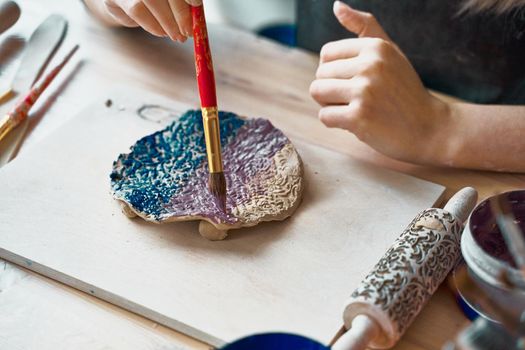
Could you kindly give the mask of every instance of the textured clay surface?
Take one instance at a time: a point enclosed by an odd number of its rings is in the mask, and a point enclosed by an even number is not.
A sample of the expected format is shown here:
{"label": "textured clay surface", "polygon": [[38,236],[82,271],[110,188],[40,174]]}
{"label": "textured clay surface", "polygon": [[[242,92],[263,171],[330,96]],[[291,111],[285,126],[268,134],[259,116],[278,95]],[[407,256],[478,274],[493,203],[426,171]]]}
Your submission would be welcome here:
{"label": "textured clay surface", "polygon": [[173,123],[164,129],[137,141],[128,154],[121,154],[115,162],[110,176],[113,197],[124,204],[123,211],[129,217],[137,215],[146,220],[159,223],[176,221],[205,220],[210,224],[201,225],[201,234],[211,239],[223,239],[228,229],[255,225],[261,221],[282,220],[291,215],[299,204],[304,186],[302,164],[298,154],[288,138],[265,119],[243,119],[232,113],[220,112],[221,138],[225,175],[228,186],[226,212],[222,211],[207,187],[208,174],[201,111],[190,110]]}

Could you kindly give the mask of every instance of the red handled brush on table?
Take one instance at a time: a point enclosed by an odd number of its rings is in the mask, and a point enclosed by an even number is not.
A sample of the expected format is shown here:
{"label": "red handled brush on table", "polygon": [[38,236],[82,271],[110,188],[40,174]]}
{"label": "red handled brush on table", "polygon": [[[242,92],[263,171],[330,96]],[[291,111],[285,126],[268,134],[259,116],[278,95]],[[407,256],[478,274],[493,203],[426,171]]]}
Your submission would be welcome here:
{"label": "red handled brush on table", "polygon": [[205,136],[207,156],[209,172],[208,186],[210,191],[217,199],[224,210],[226,209],[226,182],[223,170],[223,166],[221,150],[219,121],[214,73],[203,6],[191,6],[193,22],[193,29],[196,73],[199,91]]}
{"label": "red handled brush on table", "polygon": [[20,99],[12,110],[0,120],[0,141],[12,130],[16,127],[26,118],[31,108],[43,92],[47,88],[78,49],[79,45],[76,45],[65,57],[41,82],[34,85],[34,86],[27,94],[24,98]]}

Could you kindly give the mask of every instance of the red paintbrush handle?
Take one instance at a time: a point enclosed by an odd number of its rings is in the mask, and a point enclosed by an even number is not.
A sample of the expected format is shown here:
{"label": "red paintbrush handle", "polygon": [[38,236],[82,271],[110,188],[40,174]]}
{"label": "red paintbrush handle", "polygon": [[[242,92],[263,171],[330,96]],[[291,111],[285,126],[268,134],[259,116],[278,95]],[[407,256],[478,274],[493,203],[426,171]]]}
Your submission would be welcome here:
{"label": "red paintbrush handle", "polygon": [[201,107],[217,107],[217,103],[215,81],[211,53],[208,38],[207,28],[203,6],[192,6],[191,9],[193,21],[193,30],[194,42],[195,60],[197,79],[201,103]]}
{"label": "red paintbrush handle", "polygon": [[57,66],[46,76],[42,82],[35,84],[33,88],[30,91],[23,99],[19,100],[11,112],[10,112],[0,120],[0,141],[12,130],[20,124],[27,116],[29,111],[39,97],[59,73],[61,70],[78,49],[78,45],[76,45],[68,54],[61,63]]}
{"label": "red paintbrush handle", "polygon": [[46,89],[59,73],[78,49],[79,47],[77,44],[56,67],[39,83],[35,84],[27,95],[22,99],[18,101],[14,108],[9,115],[12,120],[16,125],[26,118],[29,111],[43,92]]}

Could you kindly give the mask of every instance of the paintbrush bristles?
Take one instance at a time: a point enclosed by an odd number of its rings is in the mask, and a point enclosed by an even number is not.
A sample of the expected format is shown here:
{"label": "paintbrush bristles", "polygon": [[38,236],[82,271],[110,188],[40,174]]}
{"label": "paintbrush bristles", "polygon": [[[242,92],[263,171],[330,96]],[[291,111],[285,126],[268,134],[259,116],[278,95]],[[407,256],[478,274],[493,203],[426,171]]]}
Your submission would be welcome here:
{"label": "paintbrush bristles", "polygon": [[208,185],[210,191],[212,195],[216,198],[220,205],[222,210],[225,211],[226,209],[226,198],[227,186],[225,177],[223,172],[218,172],[209,174]]}

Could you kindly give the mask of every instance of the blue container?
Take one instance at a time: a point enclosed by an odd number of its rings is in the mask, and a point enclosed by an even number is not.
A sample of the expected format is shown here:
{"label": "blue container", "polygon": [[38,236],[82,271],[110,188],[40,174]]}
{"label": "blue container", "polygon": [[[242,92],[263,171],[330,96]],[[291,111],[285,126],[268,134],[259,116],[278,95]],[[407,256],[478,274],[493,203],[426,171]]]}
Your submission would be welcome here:
{"label": "blue container", "polygon": [[329,350],[330,348],[314,340],[298,335],[282,333],[266,333],[264,334],[259,334],[250,336],[243,338],[225,346],[220,350]]}
{"label": "blue container", "polygon": [[277,24],[262,28],[258,32],[259,35],[266,37],[279,42],[283,44],[288,46],[295,47],[296,45],[296,26],[289,24]]}

